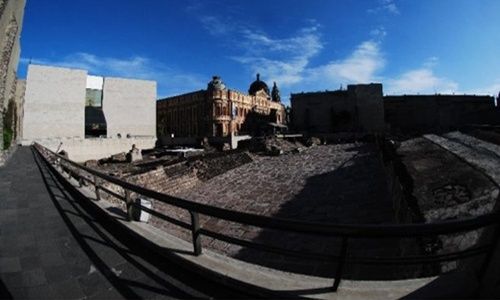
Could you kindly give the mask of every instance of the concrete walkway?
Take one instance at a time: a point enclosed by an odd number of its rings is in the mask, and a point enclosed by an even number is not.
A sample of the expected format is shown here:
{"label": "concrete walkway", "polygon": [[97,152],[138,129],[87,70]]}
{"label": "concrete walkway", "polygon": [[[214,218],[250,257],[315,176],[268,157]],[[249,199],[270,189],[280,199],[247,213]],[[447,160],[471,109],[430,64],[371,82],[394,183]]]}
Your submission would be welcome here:
{"label": "concrete walkway", "polygon": [[89,213],[88,208],[66,192],[48,171],[44,165],[36,159],[30,148],[20,147],[4,167],[0,167],[0,299],[104,299],[135,298],[209,298],[206,293],[217,297],[221,296],[216,287],[204,287],[201,283],[205,281],[193,274],[187,274],[159,257],[127,242],[127,236],[115,232],[111,235],[102,224],[103,220],[97,220]]}

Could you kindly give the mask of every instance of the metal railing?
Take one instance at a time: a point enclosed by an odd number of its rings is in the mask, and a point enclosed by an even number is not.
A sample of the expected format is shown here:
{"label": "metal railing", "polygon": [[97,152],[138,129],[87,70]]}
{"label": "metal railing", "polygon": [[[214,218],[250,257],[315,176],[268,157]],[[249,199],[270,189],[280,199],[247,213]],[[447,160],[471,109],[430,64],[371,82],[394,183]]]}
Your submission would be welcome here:
{"label": "metal railing", "polygon": [[[435,263],[458,260],[475,256],[486,255],[483,266],[487,264],[499,236],[500,215],[498,211],[477,217],[451,221],[444,221],[426,224],[370,225],[335,224],[309,222],[270,217],[235,211],[178,198],[141,187],[76,163],[36,143],[34,147],[46,163],[53,168],[60,167],[67,172],[68,178],[74,177],[82,187],[85,181],[94,185],[97,200],[101,199],[100,191],[104,191],[125,202],[128,221],[134,221],[134,209],[138,207],[148,213],[159,218],[191,231],[194,256],[202,253],[201,237],[205,236],[241,246],[283,255],[316,260],[325,260],[331,262],[337,262],[332,290],[337,291],[342,277],[345,264],[378,265],[405,265]],[[391,257],[357,257],[348,255],[348,245],[350,240],[364,238],[418,238],[471,231],[487,227],[496,224],[496,231],[491,241],[462,250],[443,254],[431,254]],[[299,251],[254,242],[229,236],[200,227],[199,214],[231,222],[268,229],[326,237],[337,237],[341,239],[341,246],[338,254],[329,254]],[[131,196],[132,192],[172,206],[187,210],[192,218],[190,224],[135,203]],[[121,195],[104,187],[102,182],[108,182],[121,187],[125,192]],[[88,172],[93,178],[88,178],[75,170]]]}

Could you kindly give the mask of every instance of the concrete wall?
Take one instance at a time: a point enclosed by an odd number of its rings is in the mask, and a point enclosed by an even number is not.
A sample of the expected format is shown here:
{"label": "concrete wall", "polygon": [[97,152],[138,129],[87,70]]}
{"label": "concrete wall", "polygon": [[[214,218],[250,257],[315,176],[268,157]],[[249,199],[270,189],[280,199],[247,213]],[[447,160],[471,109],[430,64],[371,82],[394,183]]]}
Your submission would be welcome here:
{"label": "concrete wall", "polygon": [[133,143],[141,150],[154,148],[156,140],[156,138],[150,137],[137,137],[135,138],[94,138],[90,139],[76,138],[42,139],[34,140],[37,142],[54,151],[59,150],[59,151],[63,150],[67,152],[69,156],[69,158],[77,162],[82,162],[93,159],[99,159],[111,156],[111,155],[131,150]]}
{"label": "concrete wall", "polygon": [[24,113],[23,109],[24,105],[24,100],[26,85],[26,80],[17,80],[17,84],[16,88],[15,99],[17,114],[17,118],[15,123],[16,127],[15,129],[16,131],[16,136],[17,140],[20,140],[22,136],[22,126],[24,117]]}
{"label": "concrete wall", "polygon": [[149,136],[156,137],[156,82],[152,81],[136,80],[116,78],[105,78],[104,82],[103,99],[103,111],[106,117],[107,125],[107,133],[108,137],[116,137],[119,133],[123,138],[129,134],[132,136]]}
{"label": "concrete wall", "polygon": [[22,134],[22,138],[25,143],[36,139],[64,137],[84,137],[84,112],[87,71],[81,70],[34,65],[30,65],[28,68],[24,108],[24,117]]}
{"label": "concrete wall", "polygon": [[[113,78],[105,78],[104,82],[103,109],[107,123],[108,138],[101,139],[97,138],[85,139],[85,101],[87,81],[87,71],[81,70],[33,65],[29,65],[24,98],[24,115],[22,129],[22,145],[28,145],[35,141],[53,150],[57,150],[62,142],[60,150],[65,150],[71,159],[78,161],[103,158],[121,152],[128,152],[134,143],[140,149],[154,148],[156,140],[156,82]],[[119,132],[122,138],[116,137]],[[127,133],[133,137],[127,138]]]}

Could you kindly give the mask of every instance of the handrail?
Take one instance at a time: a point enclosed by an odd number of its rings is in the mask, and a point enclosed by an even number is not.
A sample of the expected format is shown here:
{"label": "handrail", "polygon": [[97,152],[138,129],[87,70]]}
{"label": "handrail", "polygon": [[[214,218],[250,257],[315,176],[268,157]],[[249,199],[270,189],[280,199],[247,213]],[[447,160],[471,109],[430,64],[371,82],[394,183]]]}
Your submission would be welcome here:
{"label": "handrail", "polygon": [[467,231],[491,225],[499,222],[500,215],[500,211],[486,214],[478,217],[474,217],[464,218],[460,220],[449,220],[423,224],[401,224],[393,225],[359,224],[337,224],[314,222],[299,221],[290,219],[270,217],[243,212],[236,211],[183,199],[168,195],[144,188],[74,162],[54,152],[49,149],[45,148],[50,153],[76,167],[122,187],[137,193],[177,207],[225,220],[244,224],[272,229],[291,231],[318,235],[339,236],[345,236],[362,238],[379,237],[410,237],[436,235]]}
{"label": "handrail", "polygon": [[[54,162],[63,161],[76,168],[84,171],[94,176],[94,182],[66,167],[69,176],[77,175],[81,187],[83,179],[95,185],[96,199],[100,200],[99,191],[104,191],[126,202],[129,222],[133,219],[132,208],[137,207],[159,218],[192,231],[192,242],[195,255],[200,255],[202,251],[200,236],[204,235],[219,240],[264,251],[317,260],[338,261],[332,290],[336,291],[339,285],[345,263],[369,265],[378,264],[417,264],[441,262],[466,258],[485,254],[493,249],[495,242],[450,253],[406,256],[402,257],[358,257],[348,256],[348,240],[352,238],[418,238],[426,236],[434,236],[475,230],[496,224],[500,225],[500,210],[477,217],[435,222],[430,224],[400,224],[396,225],[354,224],[336,224],[300,221],[282,218],[277,218],[236,211],[191,201],[164,194],[144,188],[79,164],[46,148],[36,142],[34,148],[51,168],[55,168],[43,153],[43,151],[57,158]],[[199,227],[199,214],[237,223],[271,229],[322,236],[337,237],[341,238],[341,249],[338,255],[303,252],[281,248],[231,237]],[[146,208],[131,199],[131,191],[170,205],[185,209],[191,214],[191,224],[172,218],[152,209]],[[124,188],[125,193],[124,197],[112,191],[103,187],[98,183],[102,179]],[[499,238],[497,233],[493,239]]]}

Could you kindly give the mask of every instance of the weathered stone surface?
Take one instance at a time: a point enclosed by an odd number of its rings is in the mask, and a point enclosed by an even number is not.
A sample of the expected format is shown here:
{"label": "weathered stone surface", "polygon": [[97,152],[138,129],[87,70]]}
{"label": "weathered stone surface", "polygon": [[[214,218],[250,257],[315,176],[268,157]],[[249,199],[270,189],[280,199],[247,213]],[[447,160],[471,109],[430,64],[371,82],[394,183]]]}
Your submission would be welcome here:
{"label": "weathered stone surface", "polygon": [[494,183],[483,174],[475,169],[446,150],[423,138],[418,138],[401,143],[398,153],[403,156],[403,160],[414,182],[414,194],[418,201],[419,207],[427,222],[478,215],[491,211],[496,199],[492,197],[497,194],[498,190]]}
{"label": "weathered stone surface", "polygon": [[83,164],[87,167],[93,168],[97,168],[99,165],[98,161],[96,160],[89,160],[87,161]]}
{"label": "weathered stone surface", "polygon": [[[429,223],[444,220],[476,216],[491,212],[498,198],[498,186],[480,171],[447,150],[424,138],[418,138],[403,142],[398,150],[413,182],[413,194],[418,202],[418,206],[425,222]],[[447,253],[466,249],[478,243],[482,230],[468,232],[450,235],[441,235],[434,239],[424,240],[424,246],[428,252]],[[441,263],[441,271],[445,272],[454,269],[458,266],[458,262]],[[435,136],[425,136],[442,145],[447,144],[447,148],[452,146],[446,138]],[[472,156],[479,148],[469,149]]]}
{"label": "weathered stone surface", "polygon": [[132,149],[128,152],[127,157],[127,161],[130,162],[134,162],[139,161],[143,159],[142,155],[141,150],[137,148],[135,144],[133,144],[132,147]]}
{"label": "weathered stone surface", "polygon": [[226,155],[215,154],[211,156],[201,158],[195,161],[193,165],[196,169],[196,173],[199,178],[204,181],[208,180],[223,173],[253,161],[252,157],[249,153],[245,152],[233,152]]}
{"label": "weathered stone surface", "polygon": [[[205,181],[199,181],[193,186],[178,188],[170,191],[174,196],[225,208],[268,216],[316,222],[337,223],[384,223],[393,222],[392,205],[387,193],[384,170],[375,147],[367,144],[345,144],[313,147],[296,154],[286,154],[274,157],[266,156],[253,156],[253,161],[226,171]],[[206,217],[200,216],[201,227],[219,233],[256,242],[290,249],[324,253],[337,253],[339,249],[338,239],[309,236],[256,228]],[[234,257],[260,264],[291,271],[318,275],[329,276],[336,265],[322,262],[295,259],[246,249],[204,237],[202,241],[203,246]],[[353,249],[383,253],[398,251],[398,245],[392,241],[385,242],[365,240],[352,241]],[[155,208],[170,216],[190,224],[190,217],[187,211],[166,205],[155,203]],[[161,228],[189,241],[191,232],[153,217],[152,223]],[[350,269],[347,276],[371,277],[376,271],[365,269]],[[194,165],[201,169],[207,167],[198,162]],[[170,170],[179,174],[180,170]]]}
{"label": "weathered stone surface", "polygon": [[120,152],[122,153],[115,154],[110,157],[110,161],[115,162],[126,162],[127,160],[126,153],[124,152]]}

